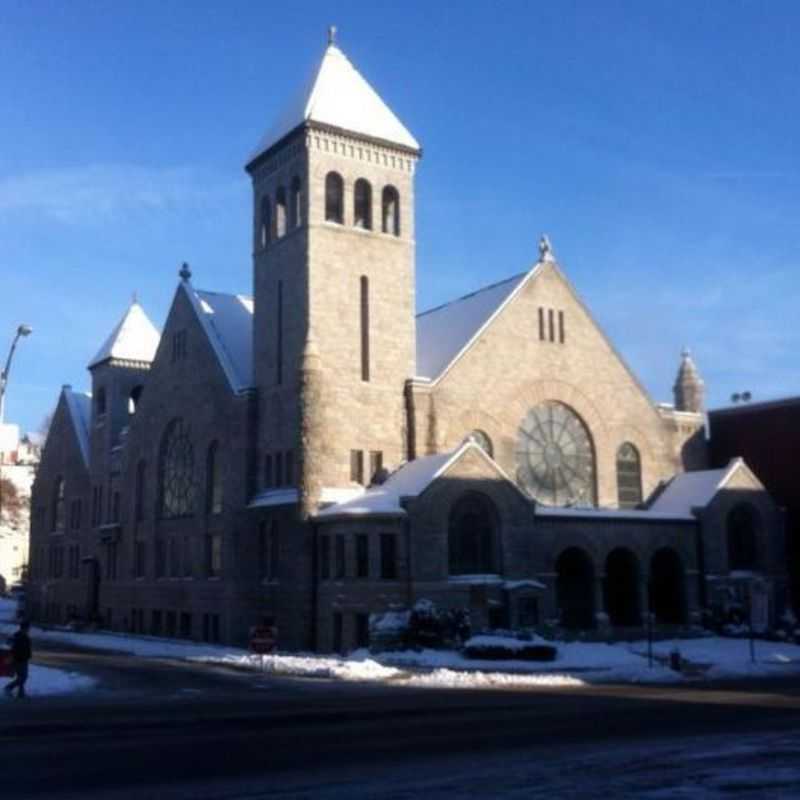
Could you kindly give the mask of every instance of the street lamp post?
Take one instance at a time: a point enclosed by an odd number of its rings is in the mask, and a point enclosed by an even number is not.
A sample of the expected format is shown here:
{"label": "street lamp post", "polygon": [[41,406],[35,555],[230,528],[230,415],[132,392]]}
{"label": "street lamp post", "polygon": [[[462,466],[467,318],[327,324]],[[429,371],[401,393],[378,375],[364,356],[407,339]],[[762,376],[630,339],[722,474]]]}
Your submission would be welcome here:
{"label": "street lamp post", "polygon": [[17,344],[21,337],[26,337],[31,334],[32,329],[29,325],[21,324],[18,327],[10,348],[4,369],[0,373],[0,426],[4,421],[5,398],[11,365]]}

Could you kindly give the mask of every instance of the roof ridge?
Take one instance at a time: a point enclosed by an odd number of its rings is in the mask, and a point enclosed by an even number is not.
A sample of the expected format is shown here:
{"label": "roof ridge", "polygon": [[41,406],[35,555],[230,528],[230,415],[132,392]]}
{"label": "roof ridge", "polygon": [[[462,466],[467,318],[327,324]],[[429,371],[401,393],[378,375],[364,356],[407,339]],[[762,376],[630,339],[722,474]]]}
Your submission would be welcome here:
{"label": "roof ridge", "polygon": [[526,270],[515,274],[509,277],[481,287],[471,292],[416,314],[416,319],[455,304],[464,300],[469,299],[481,293],[498,287],[504,284],[521,278],[522,276],[527,275],[530,270]]}
{"label": "roof ridge", "polygon": [[217,290],[194,288],[197,293],[216,295],[230,297],[243,298],[252,301],[253,297],[252,295],[239,292],[225,292]]}

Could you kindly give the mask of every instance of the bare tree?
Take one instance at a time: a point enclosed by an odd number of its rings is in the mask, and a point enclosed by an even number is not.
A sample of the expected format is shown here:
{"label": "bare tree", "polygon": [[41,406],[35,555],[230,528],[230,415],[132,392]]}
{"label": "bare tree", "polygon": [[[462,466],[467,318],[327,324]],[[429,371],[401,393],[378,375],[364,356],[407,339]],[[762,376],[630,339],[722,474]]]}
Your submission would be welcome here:
{"label": "bare tree", "polygon": [[13,529],[17,529],[22,522],[23,515],[25,508],[25,502],[14,483],[9,479],[0,474],[0,525],[5,525]]}

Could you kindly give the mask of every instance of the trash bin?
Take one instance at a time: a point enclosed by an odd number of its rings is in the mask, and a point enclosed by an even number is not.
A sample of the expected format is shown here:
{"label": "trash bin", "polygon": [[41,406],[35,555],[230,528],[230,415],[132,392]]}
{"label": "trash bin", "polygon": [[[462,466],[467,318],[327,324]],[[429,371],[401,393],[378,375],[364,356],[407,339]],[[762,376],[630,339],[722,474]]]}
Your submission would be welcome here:
{"label": "trash bin", "polygon": [[12,650],[0,648],[0,677],[13,677],[14,673],[12,657]]}

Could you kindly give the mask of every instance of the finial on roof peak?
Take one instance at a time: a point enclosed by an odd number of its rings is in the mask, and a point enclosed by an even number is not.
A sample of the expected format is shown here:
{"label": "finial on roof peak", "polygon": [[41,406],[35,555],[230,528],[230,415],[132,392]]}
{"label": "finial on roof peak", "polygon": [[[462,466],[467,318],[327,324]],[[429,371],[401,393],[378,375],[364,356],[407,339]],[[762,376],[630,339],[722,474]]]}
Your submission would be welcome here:
{"label": "finial on roof peak", "polygon": [[539,258],[541,262],[554,262],[555,260],[551,243],[547,235],[543,233],[539,241]]}
{"label": "finial on roof peak", "polygon": [[329,25],[327,33],[328,41],[328,45],[335,45],[336,43],[337,27],[334,25]]}
{"label": "finial on roof peak", "polygon": [[131,305],[138,305],[138,295],[137,291],[134,290],[132,294],[131,303]]}
{"label": "finial on roof peak", "polygon": [[684,346],[681,353],[683,360],[687,359],[691,357],[691,352],[689,348],[685,346]]}
{"label": "finial on roof peak", "polygon": [[192,275],[191,271],[187,262],[183,262],[181,268],[179,272],[179,277],[184,281],[188,281]]}

